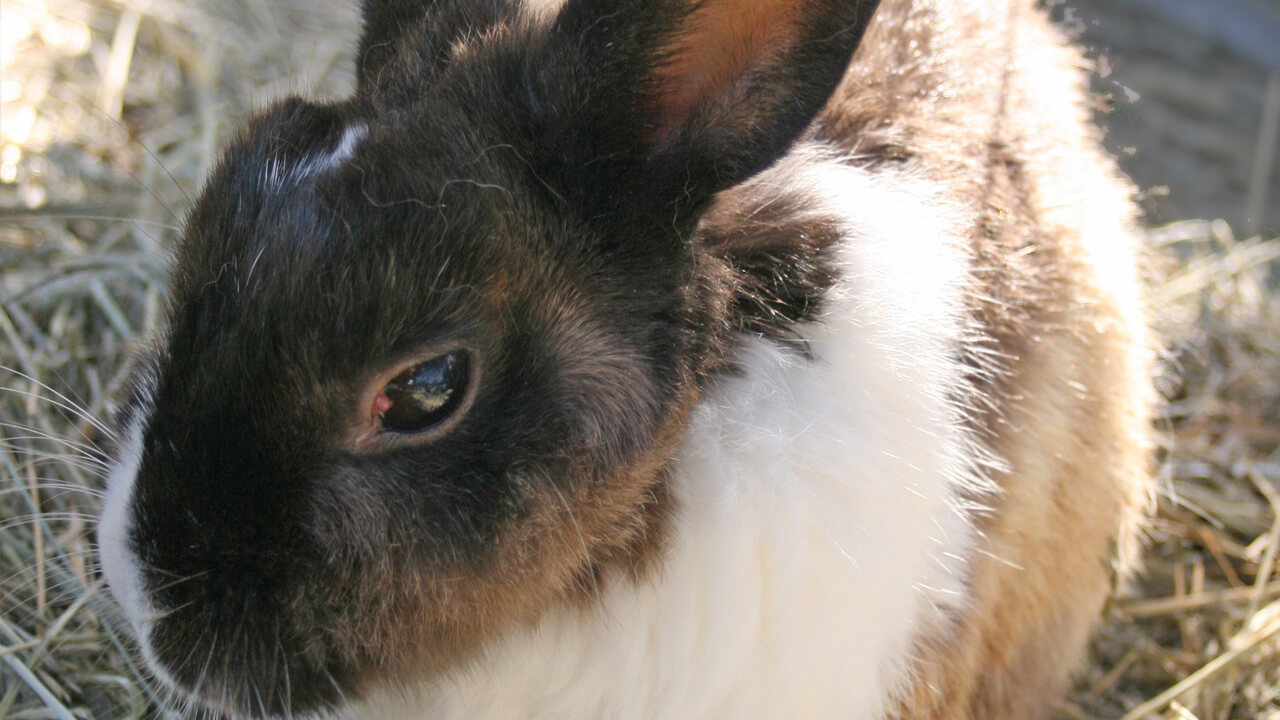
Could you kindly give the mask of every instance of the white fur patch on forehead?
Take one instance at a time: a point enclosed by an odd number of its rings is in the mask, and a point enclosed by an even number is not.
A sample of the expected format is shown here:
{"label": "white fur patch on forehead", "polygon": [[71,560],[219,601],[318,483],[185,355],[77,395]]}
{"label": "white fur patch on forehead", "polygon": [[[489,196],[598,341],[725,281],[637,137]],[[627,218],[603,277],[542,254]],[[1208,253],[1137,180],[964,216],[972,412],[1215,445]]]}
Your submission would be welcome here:
{"label": "white fur patch on forehead", "polygon": [[361,142],[368,134],[368,126],[358,123],[345,127],[335,147],[326,153],[319,153],[308,157],[299,164],[296,175],[301,178],[324,172],[336,168],[350,159]]}
{"label": "white fur patch on forehead", "polygon": [[351,158],[360,144],[368,136],[368,126],[362,123],[354,123],[344,129],[335,146],[330,149],[315,153],[304,158],[290,169],[277,157],[269,158],[265,165],[263,176],[263,186],[269,190],[281,190],[288,184],[296,183],[319,174],[332,170],[340,166]]}
{"label": "white fur patch on forehead", "polygon": [[368,126],[358,123],[345,128],[337,146],[326,160],[332,165],[340,164],[349,158],[354,152],[358,144],[368,135]]}

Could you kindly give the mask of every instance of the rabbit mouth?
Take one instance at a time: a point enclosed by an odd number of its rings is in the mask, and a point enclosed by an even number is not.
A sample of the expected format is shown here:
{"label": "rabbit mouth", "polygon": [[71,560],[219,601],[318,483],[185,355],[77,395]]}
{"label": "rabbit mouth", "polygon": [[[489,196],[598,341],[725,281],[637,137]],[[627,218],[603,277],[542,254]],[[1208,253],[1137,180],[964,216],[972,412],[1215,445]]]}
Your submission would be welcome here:
{"label": "rabbit mouth", "polygon": [[340,663],[326,659],[322,638],[301,639],[295,622],[284,625],[291,614],[266,602],[227,572],[167,572],[148,560],[141,525],[139,476],[144,454],[144,437],[154,401],[154,379],[145,361],[135,375],[135,396],[124,420],[110,473],[97,539],[103,572],[125,635],[131,637],[148,673],[184,703],[199,705],[231,717],[300,717],[335,707],[349,683]]}
{"label": "rabbit mouth", "polygon": [[[586,602],[607,582],[600,575],[606,565],[626,566],[636,573],[659,553],[665,518],[671,511],[664,478],[669,446],[680,435],[677,423],[652,455],[607,484],[618,497],[600,497],[601,484],[540,473],[503,478],[521,512],[498,523],[482,545],[493,554],[481,559],[454,540],[411,532],[386,489],[355,473],[333,476],[302,525],[310,528],[270,561],[227,540],[208,542],[156,498],[142,447],[149,417],[126,426],[126,442],[119,450],[100,534],[104,571],[147,669],[180,705],[199,706],[231,718],[329,717],[376,688],[446,673],[475,656],[496,633],[534,620],[553,606]],[[584,547],[585,538],[608,538],[608,545]],[[456,564],[440,559],[451,551],[463,556]],[[528,543],[543,549],[529,554]]]}
{"label": "rabbit mouth", "polygon": [[[471,659],[481,657],[495,635],[538,619],[551,607],[591,602],[610,581],[597,567],[579,568],[579,550],[556,552],[549,547],[557,542],[579,549],[577,532],[548,543],[548,564],[558,569],[507,567],[493,575],[477,570],[469,577],[451,576],[439,570],[410,569],[399,563],[383,572],[364,566],[344,568],[323,580],[286,582],[293,588],[260,587],[241,569],[239,582],[232,582],[227,568],[178,580],[187,592],[167,593],[164,576],[138,572],[144,606],[133,625],[139,652],[149,671],[184,704],[196,705],[231,718],[294,718],[339,716],[375,690],[447,675]],[[537,494],[548,505],[533,512],[549,514],[563,502],[581,509],[576,497],[549,499]],[[643,558],[657,554],[657,545],[628,550],[636,573]],[[642,533],[632,543],[659,542]],[[655,488],[654,496],[665,496],[664,488]]]}

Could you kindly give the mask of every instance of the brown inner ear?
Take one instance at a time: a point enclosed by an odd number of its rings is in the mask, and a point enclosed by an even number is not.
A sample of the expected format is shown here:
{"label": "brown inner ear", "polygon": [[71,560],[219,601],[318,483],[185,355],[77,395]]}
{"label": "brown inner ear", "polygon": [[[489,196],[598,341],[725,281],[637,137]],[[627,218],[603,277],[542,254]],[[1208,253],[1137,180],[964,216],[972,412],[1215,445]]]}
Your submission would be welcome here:
{"label": "brown inner ear", "polygon": [[708,0],[690,17],[688,29],[671,49],[671,59],[659,72],[656,139],[660,142],[672,138],[685,124],[693,112],[708,103],[727,96],[735,83],[794,41],[805,3],[794,0]]}

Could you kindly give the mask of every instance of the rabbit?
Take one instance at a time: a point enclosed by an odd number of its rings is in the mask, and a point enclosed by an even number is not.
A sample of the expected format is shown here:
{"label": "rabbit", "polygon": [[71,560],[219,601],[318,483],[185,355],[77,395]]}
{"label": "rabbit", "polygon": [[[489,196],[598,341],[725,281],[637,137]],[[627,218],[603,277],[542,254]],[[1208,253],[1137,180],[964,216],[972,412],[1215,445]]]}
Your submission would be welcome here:
{"label": "rabbit", "polygon": [[1033,0],[365,0],[353,96],[333,103],[291,97],[260,111],[228,146],[194,205],[175,249],[165,328],[141,348],[124,398],[98,538],[103,571],[147,669],[180,702],[231,718],[810,718],[974,720],[1044,719],[1067,686],[1110,590],[1135,569],[1149,493],[1152,340],[1146,325],[1132,189],[1103,151],[1085,105],[1083,59]]}

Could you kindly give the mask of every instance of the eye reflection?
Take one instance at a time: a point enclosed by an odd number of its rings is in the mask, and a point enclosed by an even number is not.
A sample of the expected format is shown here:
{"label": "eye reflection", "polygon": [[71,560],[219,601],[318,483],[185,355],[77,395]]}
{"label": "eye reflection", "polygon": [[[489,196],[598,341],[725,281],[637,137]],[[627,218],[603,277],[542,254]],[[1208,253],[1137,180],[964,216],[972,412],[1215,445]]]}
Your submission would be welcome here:
{"label": "eye reflection", "polygon": [[445,420],[459,407],[465,394],[469,377],[469,359],[465,352],[455,351],[429,360],[407,369],[387,383],[375,401],[375,409],[384,429],[398,433],[415,433],[425,431]]}

